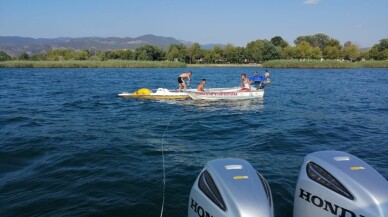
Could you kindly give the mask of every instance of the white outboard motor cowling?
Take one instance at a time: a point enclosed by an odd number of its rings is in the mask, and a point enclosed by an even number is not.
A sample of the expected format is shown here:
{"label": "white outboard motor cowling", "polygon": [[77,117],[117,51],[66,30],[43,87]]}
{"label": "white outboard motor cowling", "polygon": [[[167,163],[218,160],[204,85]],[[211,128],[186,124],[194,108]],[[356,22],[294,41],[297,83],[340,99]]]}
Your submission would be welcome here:
{"label": "white outboard motor cowling", "polygon": [[294,217],[384,217],[388,217],[388,181],[372,167],[358,158],[345,152],[333,151],[323,151],[310,154],[306,156],[299,175],[294,198]]}
{"label": "white outboard motor cowling", "polygon": [[209,161],[204,168],[194,183],[190,195],[188,209],[188,217],[274,217],[272,197],[270,189],[268,184],[261,174],[258,173],[246,160],[228,158]]}

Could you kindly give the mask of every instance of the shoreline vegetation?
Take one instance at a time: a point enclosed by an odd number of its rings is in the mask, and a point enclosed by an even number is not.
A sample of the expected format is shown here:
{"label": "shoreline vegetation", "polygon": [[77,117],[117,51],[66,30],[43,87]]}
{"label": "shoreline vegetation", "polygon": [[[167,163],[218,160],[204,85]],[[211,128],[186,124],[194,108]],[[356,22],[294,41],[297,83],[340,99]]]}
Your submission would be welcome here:
{"label": "shoreline vegetation", "polygon": [[0,62],[0,68],[185,68],[186,64],[181,62],[163,61],[148,61],[126,60],[108,60],[104,61],[92,60],[74,60],[52,61],[47,61],[16,60],[12,61],[6,61]]}
{"label": "shoreline vegetation", "polygon": [[210,67],[208,68],[217,67],[257,67],[261,68],[262,66],[262,64],[253,63],[249,64],[235,64],[231,63],[215,64],[210,64],[204,63],[206,64],[187,64],[188,69],[189,68],[193,68]]}
{"label": "shoreline vegetation", "polygon": [[383,60],[379,61],[369,60],[355,62],[335,60],[270,60],[263,63],[262,66],[264,68],[317,68],[326,69],[324,68],[332,69],[336,69],[357,68],[388,68],[388,60]]}
{"label": "shoreline vegetation", "polygon": [[292,46],[280,36],[274,36],[271,40],[261,39],[247,43],[243,48],[230,44],[223,46],[217,45],[210,49],[203,49],[199,43],[194,43],[190,45],[178,44],[172,44],[167,47],[161,48],[150,44],[146,44],[133,50],[124,48],[113,50],[99,50],[92,48],[82,50],[64,47],[45,50],[38,53],[26,52],[21,53],[17,56],[11,56],[4,51],[0,51],[0,68],[176,68],[209,67],[252,67],[275,68],[388,68],[388,38],[381,39],[379,43],[367,49],[361,49],[355,44],[349,41],[342,44],[336,39],[322,33],[312,35],[300,36],[296,38]]}
{"label": "shoreline vegetation", "polygon": [[282,59],[280,60],[271,60],[264,62],[261,64],[254,63],[250,64],[230,64],[226,63],[220,64],[187,64],[182,62],[166,61],[148,61],[126,60],[108,60],[104,61],[94,60],[73,60],[51,61],[14,60],[8,61],[0,61],[0,68],[185,68],[216,67],[247,67],[270,68],[331,68],[343,69],[348,68],[388,68],[388,60],[375,61],[371,60],[361,61],[356,62],[333,60],[292,60]]}

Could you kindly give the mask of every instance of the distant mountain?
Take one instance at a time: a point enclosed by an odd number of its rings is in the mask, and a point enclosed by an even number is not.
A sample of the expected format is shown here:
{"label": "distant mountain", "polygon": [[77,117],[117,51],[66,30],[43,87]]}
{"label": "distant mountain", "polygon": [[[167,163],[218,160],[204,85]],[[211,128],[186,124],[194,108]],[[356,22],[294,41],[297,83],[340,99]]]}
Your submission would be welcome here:
{"label": "distant mountain", "polygon": [[68,37],[56,38],[36,38],[12,36],[0,36],[0,50],[7,52],[9,55],[16,56],[23,52],[26,52],[30,54],[34,54],[52,49],[59,48],[82,49],[110,50],[119,49],[135,49],[146,44],[150,44],[161,48],[165,48],[172,44],[180,44],[189,45],[193,42],[187,42],[170,37],[157,36],[150,34],[133,38],[127,37],[123,38],[117,37],[86,37],[72,38]]}

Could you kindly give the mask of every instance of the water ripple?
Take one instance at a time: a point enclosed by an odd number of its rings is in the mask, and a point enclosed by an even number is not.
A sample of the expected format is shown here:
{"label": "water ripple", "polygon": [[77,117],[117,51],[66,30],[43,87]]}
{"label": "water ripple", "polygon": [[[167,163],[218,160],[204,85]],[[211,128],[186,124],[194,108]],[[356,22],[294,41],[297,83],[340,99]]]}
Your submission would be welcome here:
{"label": "water ripple", "polygon": [[[0,147],[0,208],[3,216],[158,216],[162,198],[162,174],[161,143],[162,136],[173,113],[175,114],[164,137],[164,149],[166,164],[166,199],[165,216],[186,216],[188,197],[193,182],[202,168],[208,160],[225,157],[244,158],[264,175],[272,188],[276,216],[292,216],[293,195],[300,167],[306,154],[316,151],[335,149],[348,152],[357,156],[373,166],[384,176],[388,177],[387,160],[388,144],[387,89],[388,75],[381,69],[369,69],[365,72],[359,69],[343,70],[304,70],[282,69],[272,70],[273,84],[268,88],[263,101],[211,102],[121,99],[116,94],[123,91],[132,91],[142,87],[156,88],[161,87],[176,88],[176,76],[181,69],[0,69],[0,136],[2,140]],[[209,87],[238,86],[239,74],[247,68],[194,68],[194,79],[206,78]]]}

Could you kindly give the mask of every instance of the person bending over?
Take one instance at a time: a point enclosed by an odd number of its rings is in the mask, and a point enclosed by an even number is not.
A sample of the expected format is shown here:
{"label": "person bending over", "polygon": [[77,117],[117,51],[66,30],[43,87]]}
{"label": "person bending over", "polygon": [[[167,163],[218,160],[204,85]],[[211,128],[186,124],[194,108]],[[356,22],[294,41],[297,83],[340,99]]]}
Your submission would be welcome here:
{"label": "person bending over", "polygon": [[185,78],[187,81],[191,81],[190,75],[191,77],[192,73],[193,72],[189,71],[188,72],[180,74],[178,78],[179,90],[178,88],[179,93],[183,86],[184,90],[186,90],[186,84],[184,80]]}

